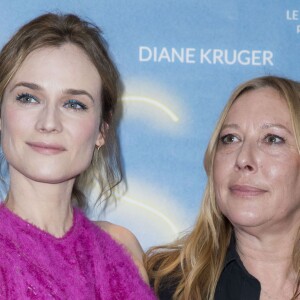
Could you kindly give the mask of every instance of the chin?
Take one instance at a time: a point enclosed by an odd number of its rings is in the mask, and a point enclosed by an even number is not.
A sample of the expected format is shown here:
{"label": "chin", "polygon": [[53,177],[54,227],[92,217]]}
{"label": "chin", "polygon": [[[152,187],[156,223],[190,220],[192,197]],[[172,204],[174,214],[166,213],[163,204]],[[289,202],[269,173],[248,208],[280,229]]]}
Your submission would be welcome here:
{"label": "chin", "polygon": [[256,227],[261,225],[264,223],[265,223],[261,215],[250,213],[246,213],[248,214],[236,214],[227,216],[227,217],[231,224],[235,227]]}
{"label": "chin", "polygon": [[74,179],[74,177],[59,177],[41,176],[32,176],[30,179],[33,181],[46,184],[58,184],[62,183],[67,182]]}
{"label": "chin", "polygon": [[41,183],[50,184],[57,184],[69,181],[74,179],[78,174],[77,172],[72,172],[65,174],[67,173],[62,172],[62,170],[43,170],[39,169],[38,172],[23,173],[24,176],[33,181]]}

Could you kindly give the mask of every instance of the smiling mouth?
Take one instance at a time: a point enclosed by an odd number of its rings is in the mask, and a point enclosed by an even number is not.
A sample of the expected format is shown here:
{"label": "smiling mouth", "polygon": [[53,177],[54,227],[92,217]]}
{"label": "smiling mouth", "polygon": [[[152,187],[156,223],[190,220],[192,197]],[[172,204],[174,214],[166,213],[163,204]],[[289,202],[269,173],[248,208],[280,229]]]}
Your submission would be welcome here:
{"label": "smiling mouth", "polygon": [[231,193],[237,196],[244,197],[248,197],[259,196],[267,192],[266,190],[251,186],[245,185],[232,185],[234,186],[230,186],[229,190],[230,188]]}
{"label": "smiling mouth", "polygon": [[58,154],[62,152],[66,151],[66,150],[63,146],[55,144],[38,143],[34,143],[29,142],[25,143],[32,149],[36,152],[41,153],[39,154],[51,155]]}

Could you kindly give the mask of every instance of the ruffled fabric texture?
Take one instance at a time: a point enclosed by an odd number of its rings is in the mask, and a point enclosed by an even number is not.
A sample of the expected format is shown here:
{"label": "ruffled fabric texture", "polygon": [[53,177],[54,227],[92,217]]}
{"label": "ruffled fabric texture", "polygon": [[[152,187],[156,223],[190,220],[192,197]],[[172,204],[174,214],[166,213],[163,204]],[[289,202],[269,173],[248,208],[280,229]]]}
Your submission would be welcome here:
{"label": "ruffled fabric texture", "polygon": [[68,299],[89,300],[151,300],[156,299],[151,290],[140,277],[138,270],[125,250],[106,233],[85,217],[81,211],[74,209],[73,226],[62,238],[57,238],[20,218],[1,204],[0,209],[0,299],[55,299],[64,300]]}

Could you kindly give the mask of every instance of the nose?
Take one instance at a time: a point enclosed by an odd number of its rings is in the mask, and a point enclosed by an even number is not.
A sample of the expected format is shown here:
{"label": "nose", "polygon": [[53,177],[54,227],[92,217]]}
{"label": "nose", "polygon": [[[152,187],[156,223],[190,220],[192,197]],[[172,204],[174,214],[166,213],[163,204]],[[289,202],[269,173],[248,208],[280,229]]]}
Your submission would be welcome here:
{"label": "nose", "polygon": [[62,124],[60,118],[60,114],[58,110],[55,106],[48,103],[42,108],[42,109],[39,113],[36,124],[36,128],[39,132],[46,133],[57,133],[61,131],[62,129]]}
{"label": "nose", "polygon": [[256,143],[252,143],[249,141],[244,141],[240,148],[238,150],[235,164],[235,168],[239,171],[254,172],[256,172],[258,167],[258,154],[257,147]]}

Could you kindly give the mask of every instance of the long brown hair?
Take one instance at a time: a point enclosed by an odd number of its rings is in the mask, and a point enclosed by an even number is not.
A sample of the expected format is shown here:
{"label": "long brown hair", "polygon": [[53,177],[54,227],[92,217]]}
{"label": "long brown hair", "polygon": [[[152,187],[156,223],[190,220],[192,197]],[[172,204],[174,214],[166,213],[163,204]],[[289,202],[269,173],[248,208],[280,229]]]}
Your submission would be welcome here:
{"label": "long brown hair", "polygon": [[[173,286],[175,291],[172,299],[209,300],[213,300],[218,280],[222,271],[227,250],[230,240],[232,232],[232,226],[228,220],[224,217],[217,206],[213,180],[213,167],[215,155],[219,138],[219,134],[229,110],[238,97],[249,91],[266,87],[270,87],[274,89],[286,100],[290,110],[292,122],[299,152],[300,138],[300,87],[299,83],[288,79],[272,76],[266,76],[253,79],[238,86],[231,96],[224,109],[221,115],[211,138],[205,154],[204,164],[208,179],[199,215],[192,231],[182,238],[169,245],[153,247],[147,253],[145,261],[150,280],[153,284],[156,291],[160,290],[164,285]],[[300,233],[294,245],[293,257],[292,261],[293,267],[297,274],[296,288],[292,299],[296,299],[299,294],[300,278]]]}
{"label": "long brown hair", "polygon": [[66,43],[72,43],[84,51],[95,66],[99,73],[102,84],[101,101],[100,129],[105,137],[105,145],[98,150],[95,149],[91,163],[87,170],[77,177],[72,192],[72,199],[75,204],[81,207],[86,207],[85,193],[95,185],[98,186],[99,192],[98,199],[107,199],[111,194],[111,189],[121,181],[122,177],[118,152],[118,146],[115,134],[113,118],[117,103],[122,87],[118,70],[110,56],[107,43],[103,37],[102,32],[99,27],[72,14],[61,14],[47,13],[32,20],[20,28],[12,37],[3,48],[0,53],[0,110],[4,91],[8,84],[28,55],[34,50],[45,47],[59,47]]}

